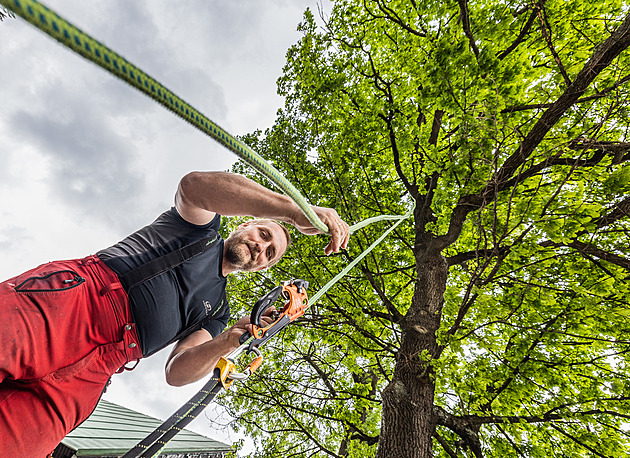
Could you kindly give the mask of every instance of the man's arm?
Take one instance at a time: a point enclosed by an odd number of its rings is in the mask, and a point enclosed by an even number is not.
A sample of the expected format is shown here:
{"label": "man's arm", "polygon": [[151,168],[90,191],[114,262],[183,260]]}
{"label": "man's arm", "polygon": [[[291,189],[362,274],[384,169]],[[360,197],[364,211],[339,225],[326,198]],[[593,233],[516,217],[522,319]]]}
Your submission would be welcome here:
{"label": "man's arm", "polygon": [[213,370],[221,356],[230,353],[233,349],[225,332],[213,339],[209,332],[202,328],[181,340],[176,344],[168,358],[165,368],[166,380],[169,385],[176,386],[183,386],[201,379]]}
{"label": "man's arm", "polygon": [[[176,209],[184,219],[194,224],[202,225],[211,221],[217,213],[226,216],[249,216],[279,220],[293,225],[302,233],[311,235],[320,233],[303,214],[299,208],[289,197],[276,193],[241,175],[224,172],[191,172],[181,179],[175,199]],[[340,248],[346,248],[349,237],[349,227],[339,216],[334,209],[312,206],[318,216],[330,229],[331,239],[325,250],[326,254],[338,252]]]}
{"label": "man's arm", "polygon": [[[181,386],[198,381],[213,371],[221,356],[226,356],[238,347],[240,336],[246,332],[252,332],[250,317],[246,316],[242,318],[234,325],[213,339],[209,332],[204,329],[199,330],[178,342],[173,349],[167,360],[165,370],[167,384],[174,386]],[[264,327],[272,323],[271,314],[275,311],[275,307],[270,307],[263,315],[261,320]]]}

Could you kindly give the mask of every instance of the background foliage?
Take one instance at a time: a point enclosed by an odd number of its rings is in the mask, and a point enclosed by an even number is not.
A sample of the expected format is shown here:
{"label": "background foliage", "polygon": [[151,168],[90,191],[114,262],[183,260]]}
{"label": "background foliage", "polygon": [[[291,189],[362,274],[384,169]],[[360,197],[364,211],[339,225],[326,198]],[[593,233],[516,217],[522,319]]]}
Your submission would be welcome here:
{"label": "background foliage", "polygon": [[[304,37],[287,52],[287,63],[277,85],[286,102],[271,129],[246,136],[247,142],[281,170],[312,204],[334,207],[350,224],[378,214],[403,214],[415,198],[417,211],[297,323],[266,347],[267,361],[256,375],[223,398],[241,428],[258,442],[255,457],[481,456],[498,457],[537,457],[626,456],[629,448],[630,382],[629,374],[630,178],[628,31],[624,28],[628,5],[620,1],[492,1],[337,0],[322,29],[308,10],[299,28]],[[234,315],[246,314],[255,298],[282,280],[302,277],[310,282],[311,295],[386,229],[387,222],[356,232],[347,251],[332,257],[323,256],[324,238],[297,236],[286,258],[267,274],[237,279],[230,284]],[[386,410],[385,393],[399,386],[422,395],[404,395],[409,407]],[[430,275],[443,264],[444,280]],[[236,172],[252,174],[245,165],[237,165]],[[396,423],[395,435],[386,425]]]}
{"label": "background foliage", "polygon": [[13,13],[5,8],[4,6],[0,6],[0,21],[2,21],[6,18],[13,18],[15,17]]}

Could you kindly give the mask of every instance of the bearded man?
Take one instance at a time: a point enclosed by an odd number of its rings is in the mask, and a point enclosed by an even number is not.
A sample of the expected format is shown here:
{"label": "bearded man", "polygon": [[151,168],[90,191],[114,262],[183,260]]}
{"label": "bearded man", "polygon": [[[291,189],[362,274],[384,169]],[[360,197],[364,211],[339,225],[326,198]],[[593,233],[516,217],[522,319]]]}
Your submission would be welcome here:
{"label": "bearded man", "polygon": [[[179,182],[174,206],[148,225],[116,244],[84,259],[50,262],[0,284],[0,456],[47,456],[64,437],[91,414],[111,376],[125,369],[128,363],[147,357],[171,344],[176,343],[167,360],[165,371],[167,384],[181,386],[197,381],[211,373],[219,359],[237,348],[241,334],[252,331],[248,316],[226,329],[230,314],[226,293],[227,275],[234,272],[264,270],[279,261],[291,242],[289,232],[281,223],[289,223],[304,234],[319,234],[293,201],[239,175],[221,172],[191,172]],[[331,238],[324,252],[330,254],[346,247],[350,229],[333,208],[311,207],[329,229]],[[224,240],[218,234],[222,216],[252,216],[258,218],[242,224]],[[268,309],[261,320],[265,325],[270,323],[273,309]]]}

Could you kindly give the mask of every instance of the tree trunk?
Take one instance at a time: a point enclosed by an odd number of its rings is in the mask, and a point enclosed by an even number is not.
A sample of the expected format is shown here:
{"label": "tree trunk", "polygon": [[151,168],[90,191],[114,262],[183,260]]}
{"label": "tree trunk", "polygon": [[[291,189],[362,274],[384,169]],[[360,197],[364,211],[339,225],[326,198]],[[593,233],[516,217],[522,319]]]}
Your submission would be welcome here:
{"label": "tree trunk", "polygon": [[433,406],[435,385],[430,360],[437,352],[436,334],[440,321],[448,269],[445,259],[441,255],[437,254],[430,257],[425,256],[417,260],[418,274],[412,304],[401,325],[402,340],[392,381],[382,392],[383,408],[377,458],[433,458],[432,438],[435,428]]}

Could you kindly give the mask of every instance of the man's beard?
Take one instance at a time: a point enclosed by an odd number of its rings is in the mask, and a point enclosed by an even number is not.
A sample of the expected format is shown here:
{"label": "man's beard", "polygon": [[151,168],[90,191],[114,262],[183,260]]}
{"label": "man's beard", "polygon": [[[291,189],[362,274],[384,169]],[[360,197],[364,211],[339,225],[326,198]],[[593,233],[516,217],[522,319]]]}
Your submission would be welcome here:
{"label": "man's beard", "polygon": [[239,242],[238,240],[226,240],[224,247],[224,256],[227,262],[232,266],[240,270],[246,270],[251,262],[250,252],[248,245],[243,242]]}

